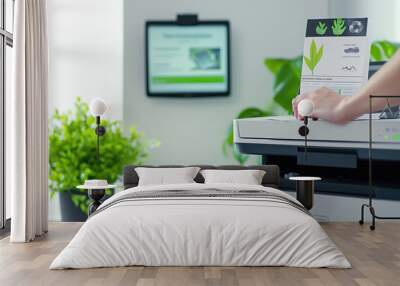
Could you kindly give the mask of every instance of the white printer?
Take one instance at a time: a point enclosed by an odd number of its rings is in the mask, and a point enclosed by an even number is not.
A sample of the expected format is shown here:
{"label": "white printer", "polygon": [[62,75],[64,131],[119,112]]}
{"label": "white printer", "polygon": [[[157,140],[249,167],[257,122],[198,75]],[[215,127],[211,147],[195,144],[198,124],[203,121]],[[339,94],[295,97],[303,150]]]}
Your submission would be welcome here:
{"label": "white printer", "polygon": [[[234,120],[234,142],[241,145],[246,144],[264,144],[275,145],[304,146],[305,137],[300,135],[299,128],[303,126],[303,122],[296,119],[292,116],[275,116],[271,117],[264,117]],[[345,125],[337,125],[321,120],[315,121],[309,120],[308,127],[309,131],[308,136],[308,146],[314,147],[353,148],[369,148],[369,122],[367,114]],[[390,119],[380,120],[377,114],[373,114],[372,127],[372,140],[374,149],[400,150],[400,119]]]}
{"label": "white printer", "polygon": [[[234,120],[234,142],[239,151],[246,154],[256,154],[261,155],[263,164],[276,164],[280,166],[281,172],[281,189],[294,190],[296,185],[287,178],[296,174],[318,176],[324,179],[316,183],[316,192],[356,196],[368,196],[369,137],[370,123],[368,114],[357,119],[345,125],[337,125],[321,120],[316,121],[308,120],[307,153],[305,153],[305,137],[300,134],[299,129],[305,124],[291,116],[280,116],[240,119]],[[371,127],[373,184],[375,192],[377,198],[400,200],[400,119],[380,119],[380,114],[372,114]],[[369,67],[369,78],[373,75],[385,62],[370,62]],[[396,111],[398,114],[398,107],[394,107]]]}
{"label": "white printer", "polygon": [[[308,126],[309,132],[307,138],[307,155],[305,155],[305,138],[299,134],[299,129],[303,126],[303,122],[296,119],[292,116],[281,116],[240,119],[234,120],[234,142],[240,152],[248,154],[257,154],[262,155],[263,164],[278,164],[281,169],[281,188],[289,190],[294,190],[294,184],[286,178],[294,174],[320,176],[323,180],[317,183],[317,191],[324,193],[331,193],[355,196],[368,196],[369,122],[367,115],[344,125],[337,125],[321,120],[315,121],[309,120]],[[371,122],[372,132],[373,183],[377,198],[392,199],[400,199],[400,119],[379,119],[375,113]]]}

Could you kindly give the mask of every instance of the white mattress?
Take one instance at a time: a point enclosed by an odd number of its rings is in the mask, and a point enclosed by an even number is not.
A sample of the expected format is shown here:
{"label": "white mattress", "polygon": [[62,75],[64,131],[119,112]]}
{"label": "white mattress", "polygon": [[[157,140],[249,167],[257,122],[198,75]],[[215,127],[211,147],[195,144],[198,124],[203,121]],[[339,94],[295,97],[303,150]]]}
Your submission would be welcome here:
{"label": "white mattress", "polygon": [[[49,269],[105,267],[136,265],[155,266],[279,266],[349,268],[350,264],[320,226],[316,220],[309,215],[289,205],[260,199],[232,198],[188,198],[152,199],[124,201],[114,204],[121,196],[125,196],[132,192],[163,190],[204,190],[204,184],[173,185],[137,187],[118,193],[102,204],[103,210],[88,219],[73,239],[51,264]],[[230,190],[256,189],[284,196],[295,202],[292,197],[278,190],[261,186],[217,184],[208,184],[206,188],[214,188]]]}

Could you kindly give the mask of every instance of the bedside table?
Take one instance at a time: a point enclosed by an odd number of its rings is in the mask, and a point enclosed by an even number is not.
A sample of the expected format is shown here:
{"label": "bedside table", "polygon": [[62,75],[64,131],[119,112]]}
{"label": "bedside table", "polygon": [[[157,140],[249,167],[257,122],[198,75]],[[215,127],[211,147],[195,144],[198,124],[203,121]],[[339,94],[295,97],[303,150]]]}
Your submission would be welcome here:
{"label": "bedside table", "polygon": [[116,185],[109,185],[106,180],[86,180],[84,185],[80,185],[76,187],[79,189],[86,189],[88,193],[89,198],[93,201],[92,202],[89,206],[88,211],[88,216],[89,216],[96,211],[99,206],[101,205],[101,201],[104,197],[106,193],[106,189],[112,189],[116,188]]}
{"label": "bedside table", "polygon": [[299,202],[303,204],[303,206],[309,210],[313,207],[314,195],[314,182],[322,179],[319,177],[295,176],[297,177],[290,177],[289,180],[297,181],[296,182],[296,197]]}

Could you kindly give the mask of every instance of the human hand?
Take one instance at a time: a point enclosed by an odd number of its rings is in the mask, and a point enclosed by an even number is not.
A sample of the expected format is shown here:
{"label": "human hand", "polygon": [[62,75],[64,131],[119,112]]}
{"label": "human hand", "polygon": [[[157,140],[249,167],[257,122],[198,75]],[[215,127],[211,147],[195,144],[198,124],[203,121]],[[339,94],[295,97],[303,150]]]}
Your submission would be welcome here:
{"label": "human hand", "polygon": [[347,122],[346,115],[344,111],[343,106],[345,102],[347,97],[338,94],[332,90],[325,88],[320,88],[312,92],[302,94],[293,99],[292,103],[292,107],[295,117],[300,120],[303,120],[302,116],[298,113],[298,105],[303,99],[307,99],[311,100],[314,106],[313,110],[310,117],[318,119],[323,119],[335,123],[339,124],[343,124]]}

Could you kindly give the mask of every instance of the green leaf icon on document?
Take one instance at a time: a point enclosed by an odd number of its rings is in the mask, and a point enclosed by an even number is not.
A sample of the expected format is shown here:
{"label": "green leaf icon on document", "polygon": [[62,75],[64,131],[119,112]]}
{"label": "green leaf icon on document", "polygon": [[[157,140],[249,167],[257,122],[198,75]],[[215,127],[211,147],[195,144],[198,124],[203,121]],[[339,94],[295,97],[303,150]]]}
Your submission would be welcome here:
{"label": "green leaf icon on document", "polygon": [[325,23],[323,22],[319,22],[316,28],[316,33],[319,35],[324,35],[326,33],[327,27]]}
{"label": "green leaf icon on document", "polygon": [[324,46],[322,44],[318,49],[315,40],[312,40],[310,47],[310,53],[309,57],[305,56],[304,55],[304,60],[306,64],[312,73],[312,75],[314,74],[314,70],[317,65],[321,59],[323,54],[323,50]]}
{"label": "green leaf icon on document", "polygon": [[346,29],[345,22],[342,18],[338,18],[333,21],[332,29],[332,33],[336,36],[339,36],[343,34]]}

